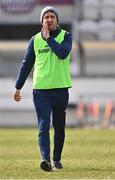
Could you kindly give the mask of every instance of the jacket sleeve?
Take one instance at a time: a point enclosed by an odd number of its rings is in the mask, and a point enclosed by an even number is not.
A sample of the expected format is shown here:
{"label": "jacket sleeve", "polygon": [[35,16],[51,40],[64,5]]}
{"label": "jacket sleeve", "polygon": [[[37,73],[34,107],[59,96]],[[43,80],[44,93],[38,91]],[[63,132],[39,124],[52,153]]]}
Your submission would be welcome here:
{"label": "jacket sleeve", "polygon": [[19,69],[16,81],[15,88],[17,89],[21,89],[23,86],[27,78],[33,67],[35,60],[34,45],[34,37],[32,37],[29,42],[28,47],[26,51],[22,62]]}
{"label": "jacket sleeve", "polygon": [[51,35],[47,40],[47,42],[50,47],[55,54],[61,59],[65,59],[67,57],[71,50],[72,46],[72,37],[71,33],[67,32],[66,33],[64,39],[61,44],[57,43],[53,37]]}

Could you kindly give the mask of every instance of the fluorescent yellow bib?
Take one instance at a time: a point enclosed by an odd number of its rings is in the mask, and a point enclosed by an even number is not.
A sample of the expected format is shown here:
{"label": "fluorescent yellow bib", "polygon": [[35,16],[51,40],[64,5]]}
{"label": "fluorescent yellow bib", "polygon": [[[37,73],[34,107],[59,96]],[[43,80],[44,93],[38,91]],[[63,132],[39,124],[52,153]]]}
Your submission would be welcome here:
{"label": "fluorescent yellow bib", "polygon": [[[36,34],[34,38],[34,42],[35,60],[34,68],[33,81],[33,89],[47,89],[62,88],[71,87],[72,85],[70,74],[69,64],[70,62],[70,54],[64,59],[63,60],[57,57],[53,51],[51,49],[47,43],[42,37],[41,32],[37,34]],[[55,39],[58,43],[60,43],[62,42],[64,38],[65,32],[66,31],[62,30],[61,31]]]}

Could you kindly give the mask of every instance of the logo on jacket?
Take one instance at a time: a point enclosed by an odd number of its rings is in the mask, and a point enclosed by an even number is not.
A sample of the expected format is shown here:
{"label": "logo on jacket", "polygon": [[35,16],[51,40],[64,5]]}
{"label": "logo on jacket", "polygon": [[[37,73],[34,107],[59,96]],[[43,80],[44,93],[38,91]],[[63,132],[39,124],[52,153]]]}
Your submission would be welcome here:
{"label": "logo on jacket", "polygon": [[49,48],[39,49],[38,50],[38,54],[45,53],[47,53],[51,51],[52,50],[48,47]]}

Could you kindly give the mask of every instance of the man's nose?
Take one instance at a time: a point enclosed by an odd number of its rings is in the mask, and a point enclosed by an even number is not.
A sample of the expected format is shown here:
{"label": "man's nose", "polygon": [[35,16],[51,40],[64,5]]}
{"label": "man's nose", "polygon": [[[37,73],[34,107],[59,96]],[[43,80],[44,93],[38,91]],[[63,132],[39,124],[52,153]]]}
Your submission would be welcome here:
{"label": "man's nose", "polygon": [[53,20],[52,19],[50,16],[48,19],[49,22]]}

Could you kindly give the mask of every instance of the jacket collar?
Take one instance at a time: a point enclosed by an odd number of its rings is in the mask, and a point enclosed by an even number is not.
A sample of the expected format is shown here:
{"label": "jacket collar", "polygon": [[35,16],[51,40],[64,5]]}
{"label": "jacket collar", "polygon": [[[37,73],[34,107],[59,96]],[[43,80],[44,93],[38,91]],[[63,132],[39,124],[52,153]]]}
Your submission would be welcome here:
{"label": "jacket collar", "polygon": [[[58,37],[57,36],[61,31],[61,30],[60,26],[56,26],[58,27],[53,31],[50,32],[50,36],[56,38],[54,37]],[[45,40],[43,36],[41,37]],[[41,34],[42,36],[42,32],[41,30]]]}

